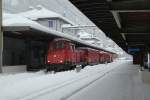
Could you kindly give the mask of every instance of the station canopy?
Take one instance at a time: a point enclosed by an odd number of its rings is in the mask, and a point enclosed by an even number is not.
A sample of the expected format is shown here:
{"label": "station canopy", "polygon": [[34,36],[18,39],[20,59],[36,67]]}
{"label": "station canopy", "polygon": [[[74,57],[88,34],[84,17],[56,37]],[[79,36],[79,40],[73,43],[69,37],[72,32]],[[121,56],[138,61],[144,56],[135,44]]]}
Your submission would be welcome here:
{"label": "station canopy", "polygon": [[13,36],[15,36],[21,38],[26,38],[26,37],[34,39],[32,38],[35,38],[40,40],[44,40],[44,41],[52,39],[59,37],[60,38],[65,38],[70,40],[76,44],[76,45],[81,46],[85,46],[90,47],[94,49],[97,49],[102,50],[106,52],[115,53],[115,52],[108,50],[104,48],[99,47],[95,45],[88,43],[76,37],[72,37],[72,35],[66,34],[65,34],[61,32],[56,31],[49,28],[41,25],[36,22],[24,17],[17,14],[15,14],[3,13],[3,25],[4,35]]}
{"label": "station canopy", "polygon": [[128,51],[128,48],[139,48],[140,50],[143,49],[150,49],[150,0],[69,0],[78,8],[92,21],[109,37],[114,40],[117,44],[125,50]]}

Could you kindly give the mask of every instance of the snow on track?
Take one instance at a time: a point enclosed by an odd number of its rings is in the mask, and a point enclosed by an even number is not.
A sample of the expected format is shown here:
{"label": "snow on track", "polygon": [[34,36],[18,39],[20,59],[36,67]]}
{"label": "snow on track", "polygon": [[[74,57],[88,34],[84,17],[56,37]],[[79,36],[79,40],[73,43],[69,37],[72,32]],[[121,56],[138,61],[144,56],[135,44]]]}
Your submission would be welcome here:
{"label": "snow on track", "polygon": [[[44,92],[41,94],[31,98],[25,99],[20,99],[23,100],[50,100],[48,99],[53,100],[66,100],[73,95],[81,90],[85,88],[97,80],[108,74],[108,73],[117,67],[117,64],[114,68],[114,66],[110,68],[108,68],[109,67],[111,67],[107,65],[107,67],[107,68],[103,68],[106,70],[99,70],[101,71],[94,72],[90,74],[86,77],[77,79],[76,81],[72,82],[71,83],[61,87],[54,91],[48,91],[44,93]],[[99,67],[98,65],[97,67]]]}
{"label": "snow on track", "polygon": [[[7,79],[9,75],[8,76],[1,76],[0,79],[0,96],[0,100],[46,100],[51,98],[51,100],[61,100],[59,99],[65,100],[75,93],[86,87],[109,72],[113,69],[126,62],[127,61],[118,61],[108,64],[103,64],[92,66],[88,66],[80,72],[78,73],[74,70],[71,71],[61,72],[54,74],[48,74],[38,73],[40,74],[35,73],[33,74],[37,74],[37,75],[29,77],[31,73],[28,75],[26,72],[25,76],[20,76],[19,78],[19,74],[13,75],[11,76],[13,80],[13,84],[11,84],[12,80],[11,79]],[[5,77],[7,77],[6,78],[5,82],[2,82],[1,81]],[[5,83],[8,85],[4,85],[4,83]]]}

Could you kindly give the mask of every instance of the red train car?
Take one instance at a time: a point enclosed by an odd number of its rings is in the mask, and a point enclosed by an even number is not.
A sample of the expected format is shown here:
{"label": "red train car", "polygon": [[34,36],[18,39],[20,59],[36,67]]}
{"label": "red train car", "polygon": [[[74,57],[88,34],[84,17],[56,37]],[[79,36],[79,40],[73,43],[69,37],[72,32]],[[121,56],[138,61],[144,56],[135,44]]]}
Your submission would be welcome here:
{"label": "red train car", "polygon": [[112,54],[105,52],[103,53],[104,57],[104,63],[109,63],[113,61],[112,58],[113,60],[112,55]]}
{"label": "red train car", "polygon": [[109,54],[110,56],[110,62],[113,62],[113,54]]}
{"label": "red train car", "polygon": [[97,51],[97,50],[85,47],[80,47],[82,48],[78,48],[78,49],[81,53],[80,52],[83,66],[90,65],[98,64],[99,62],[99,51]]}
{"label": "red train car", "polygon": [[72,44],[70,40],[60,38],[58,39],[54,39],[49,45],[48,53],[46,59],[46,68],[48,71],[52,70],[56,71],[67,70],[72,69],[76,67],[76,65],[80,65],[80,52],[79,54],[78,50],[75,49],[75,45],[73,43]]}
{"label": "red train car", "polygon": [[109,58],[108,63],[114,62],[113,61],[113,54],[109,53],[108,54]]}
{"label": "red train car", "polygon": [[101,50],[99,53],[99,63],[105,63],[105,55]]}

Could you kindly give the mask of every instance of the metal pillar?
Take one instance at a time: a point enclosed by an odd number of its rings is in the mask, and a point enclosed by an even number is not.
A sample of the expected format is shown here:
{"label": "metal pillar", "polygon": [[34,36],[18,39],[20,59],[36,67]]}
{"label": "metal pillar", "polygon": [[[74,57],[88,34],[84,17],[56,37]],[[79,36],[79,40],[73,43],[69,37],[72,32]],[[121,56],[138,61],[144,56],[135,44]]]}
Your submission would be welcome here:
{"label": "metal pillar", "polygon": [[148,59],[147,65],[149,70],[150,70],[150,54],[148,51],[147,57],[148,56],[147,60]]}
{"label": "metal pillar", "polygon": [[2,67],[3,63],[2,65],[3,60],[2,62],[3,56],[3,38],[2,25],[2,0],[0,0],[0,73],[2,73]]}

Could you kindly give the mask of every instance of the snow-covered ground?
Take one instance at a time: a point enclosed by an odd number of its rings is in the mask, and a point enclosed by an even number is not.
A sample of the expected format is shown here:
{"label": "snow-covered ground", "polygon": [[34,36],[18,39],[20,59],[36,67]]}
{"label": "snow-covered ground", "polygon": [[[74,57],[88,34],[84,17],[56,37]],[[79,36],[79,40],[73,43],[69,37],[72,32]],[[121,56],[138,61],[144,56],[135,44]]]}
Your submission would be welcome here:
{"label": "snow-covered ground", "polygon": [[10,74],[8,75],[4,74],[0,75],[0,100],[65,100],[76,93],[84,88],[88,87],[90,84],[106,75],[106,74],[110,72],[114,69],[125,63],[130,62],[126,60],[119,60],[117,61],[112,62],[114,63],[105,64],[101,64],[93,66],[88,66],[80,71],[81,72],[76,72],[76,70],[69,71],[63,72],[59,72],[55,74],[54,73],[50,73],[46,74],[42,71],[34,73],[28,73],[14,74]]}

